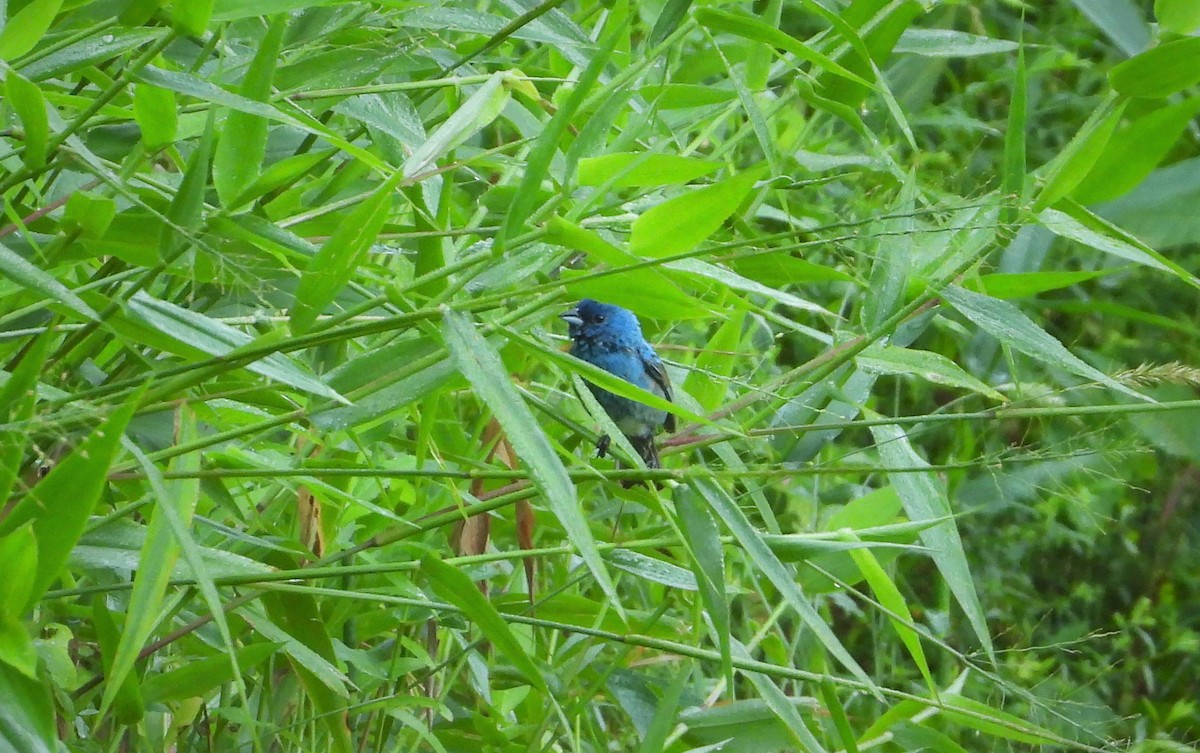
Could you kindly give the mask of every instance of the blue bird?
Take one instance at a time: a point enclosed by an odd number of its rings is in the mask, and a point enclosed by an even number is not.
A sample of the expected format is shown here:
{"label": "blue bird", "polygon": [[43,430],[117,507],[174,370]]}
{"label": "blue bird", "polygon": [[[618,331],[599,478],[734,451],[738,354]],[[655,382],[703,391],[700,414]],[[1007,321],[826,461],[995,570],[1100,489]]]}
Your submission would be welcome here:
{"label": "blue bird", "polygon": [[[638,319],[632,312],[618,306],[585,299],[559,316],[569,324],[569,334],[572,339],[571,354],[620,378],[667,400],[672,400],[672,391],[664,365],[653,349],[644,339]],[[654,439],[655,431],[661,426],[672,432],[676,427],[674,415],[633,400],[613,394],[589,382],[587,387],[615,424],[627,438],[649,468],[661,467]],[[602,456],[607,446],[607,436],[601,438],[599,449]]]}

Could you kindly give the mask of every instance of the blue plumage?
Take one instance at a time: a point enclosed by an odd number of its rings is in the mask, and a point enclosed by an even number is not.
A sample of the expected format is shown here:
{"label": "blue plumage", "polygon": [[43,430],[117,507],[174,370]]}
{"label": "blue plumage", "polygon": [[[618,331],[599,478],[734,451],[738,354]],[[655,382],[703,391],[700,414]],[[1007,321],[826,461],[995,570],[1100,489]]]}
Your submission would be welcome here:
{"label": "blue plumage", "polygon": [[[672,399],[670,384],[663,363],[643,336],[639,321],[633,313],[621,307],[584,299],[575,307],[559,316],[569,323],[569,333],[572,340],[571,354],[633,384],[668,400]],[[654,442],[654,434],[661,425],[674,432],[676,422],[672,414],[614,394],[588,383],[589,390],[651,469],[661,467]]]}

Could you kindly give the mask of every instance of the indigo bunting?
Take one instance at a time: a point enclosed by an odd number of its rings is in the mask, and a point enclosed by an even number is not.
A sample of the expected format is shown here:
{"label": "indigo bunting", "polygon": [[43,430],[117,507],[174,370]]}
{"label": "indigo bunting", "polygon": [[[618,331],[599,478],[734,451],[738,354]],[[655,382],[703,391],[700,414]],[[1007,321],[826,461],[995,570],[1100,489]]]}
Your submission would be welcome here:
{"label": "indigo bunting", "polygon": [[[663,363],[653,349],[644,339],[638,319],[632,312],[618,306],[585,299],[559,316],[569,324],[569,334],[572,339],[571,354],[620,378],[667,400],[672,400],[671,388]],[[661,468],[653,434],[659,426],[665,426],[668,431],[675,431],[675,415],[607,391],[589,382],[587,386],[598,402],[640,455],[648,468]],[[602,456],[607,446],[607,437],[602,437],[599,447]]]}

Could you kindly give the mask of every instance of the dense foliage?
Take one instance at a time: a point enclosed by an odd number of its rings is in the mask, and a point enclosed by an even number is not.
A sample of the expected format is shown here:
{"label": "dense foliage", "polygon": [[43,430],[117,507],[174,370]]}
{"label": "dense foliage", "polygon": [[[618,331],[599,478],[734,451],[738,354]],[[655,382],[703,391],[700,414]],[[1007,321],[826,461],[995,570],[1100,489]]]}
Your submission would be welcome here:
{"label": "dense foliage", "polygon": [[[366,2],[330,0],[11,0],[1,4],[0,166],[0,751],[362,751],[1181,750],[1200,737],[1200,592],[1196,238],[1200,232],[1200,7],[1192,0],[1032,3],[893,0]],[[645,469],[583,386],[585,378],[632,399],[655,400],[567,355],[560,311],[588,296],[637,312],[674,381],[677,431],[661,438],[663,470]],[[615,439],[607,458],[592,449],[602,433]]]}

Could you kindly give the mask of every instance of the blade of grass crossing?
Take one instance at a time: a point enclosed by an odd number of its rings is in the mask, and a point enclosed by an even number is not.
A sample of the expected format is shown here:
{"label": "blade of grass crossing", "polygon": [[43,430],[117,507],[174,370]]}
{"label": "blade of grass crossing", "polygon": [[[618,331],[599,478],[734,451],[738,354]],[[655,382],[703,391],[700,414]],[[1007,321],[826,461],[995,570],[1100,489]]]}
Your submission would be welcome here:
{"label": "blade of grass crossing", "polygon": [[[972,628],[988,656],[995,662],[994,649],[957,528],[952,520],[946,520],[919,532],[923,544],[930,549],[933,560],[965,614]],[[952,515],[945,489],[931,472],[889,473],[889,480],[898,493],[907,515],[914,522],[937,518],[944,519]],[[929,465],[912,448],[905,433],[898,425],[891,424],[870,427],[884,468],[915,468]]]}
{"label": "blade of grass crossing", "polygon": [[527,221],[533,210],[533,204],[544,176],[549,169],[553,155],[576,113],[595,85],[608,62],[626,24],[624,22],[610,30],[572,90],[570,95],[543,129],[527,158],[523,176],[514,198],[508,209],[506,219],[493,244],[493,253],[499,255],[503,253],[509,239],[523,232]]}
{"label": "blade of grass crossing", "polygon": [[731,617],[725,586],[725,567],[723,549],[716,523],[709,512],[699,502],[693,493],[681,494],[675,505],[683,542],[689,551],[689,559],[699,587],[701,599],[708,614],[721,656],[723,666],[722,670],[730,688],[734,688],[730,636]]}
{"label": "blade of grass crossing", "polygon": [[878,688],[840,642],[800,588],[794,572],[777,557],[735,502],[722,487],[707,479],[695,479],[694,486],[739,543],[752,563],[765,575],[830,653],[875,695],[881,697]]}
{"label": "blade of grass crossing", "polygon": [[[237,208],[238,200],[257,179],[266,150],[268,123],[265,117],[233,110],[226,119],[216,146],[212,169],[212,181],[222,205],[229,209]],[[265,103],[270,97],[272,80],[281,49],[288,16],[281,14],[273,17],[241,85],[240,94],[248,99]]]}
{"label": "blade of grass crossing", "polygon": [[484,404],[490,408],[504,429],[516,452],[529,467],[534,482],[606,595],[611,599],[618,613],[623,613],[614,585],[605,567],[591,531],[579,505],[575,488],[565,468],[519,393],[508,378],[507,371],[498,354],[465,316],[446,307],[444,312],[443,331],[450,352],[461,373],[466,377]]}
{"label": "blade of grass crossing", "polygon": [[[110,667],[106,669],[106,683],[101,706],[102,710],[114,701],[126,676],[133,668],[138,655],[160,618],[168,582],[179,554],[182,540],[190,537],[187,532],[199,497],[199,478],[169,480],[151,479],[156,505],[152,512],[139,558],[124,625]],[[199,455],[194,452],[176,457],[171,463],[171,471],[192,472],[199,470]],[[189,411],[184,410],[181,423],[183,438],[195,437],[194,420]],[[196,549],[196,560],[190,560],[195,571],[200,555]],[[232,640],[226,647],[232,648]]]}
{"label": "blade of grass crossing", "polygon": [[[190,535],[189,526],[181,514],[193,512],[199,493],[198,481],[193,484],[185,480],[172,485],[173,494],[168,491],[167,484],[159,470],[133,442],[124,443],[142,469],[159,504],[155,509],[161,516],[189,567],[206,605],[210,611],[232,666],[235,687],[243,700],[247,698],[246,688],[237,663],[237,652],[219,592],[205,565],[200,549]],[[195,452],[179,456],[178,463],[172,470],[186,470],[192,472],[199,470],[199,457]],[[193,419],[183,421],[181,442],[191,441],[196,435]],[[110,692],[106,687],[104,709]],[[134,656],[126,660],[131,667]]]}
{"label": "blade of grass crossing", "polygon": [[[857,548],[849,550],[849,554],[881,605],[896,616],[889,615],[889,620],[912,657],[927,685],[933,698],[937,696],[937,690],[928,665],[918,633],[911,627],[913,621],[911,613],[902,594],[869,548]],[[860,542],[859,537],[851,529],[845,529],[839,533],[842,540],[850,542]]]}
{"label": "blade of grass crossing", "polygon": [[470,620],[475,623],[495,648],[509,660],[532,685],[543,693],[548,692],[545,681],[536,665],[522,646],[501,615],[472,580],[458,569],[443,562],[429,553],[421,558],[421,569],[429,578],[435,594],[461,609]]}

